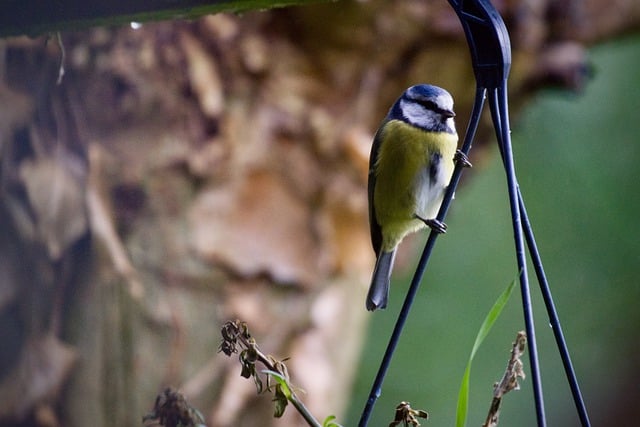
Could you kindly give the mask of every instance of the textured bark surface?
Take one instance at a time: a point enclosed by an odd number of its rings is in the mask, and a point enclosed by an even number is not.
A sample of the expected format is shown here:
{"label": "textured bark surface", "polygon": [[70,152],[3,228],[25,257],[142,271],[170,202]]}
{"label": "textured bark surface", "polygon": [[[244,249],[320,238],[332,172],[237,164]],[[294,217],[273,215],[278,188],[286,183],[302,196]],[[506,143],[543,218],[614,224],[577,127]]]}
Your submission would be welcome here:
{"label": "textured bark surface", "polygon": [[[391,102],[410,84],[426,81],[446,87],[455,95],[459,132],[463,132],[475,88],[466,45],[457,19],[445,2],[373,1],[334,3],[233,16],[221,14],[189,22],[175,21],[145,25],[141,28],[98,29],[63,35],[64,57],[56,40],[16,38],[1,41],[0,96],[1,178],[0,297],[0,420],[45,426],[138,425],[163,386],[178,386],[213,426],[302,425],[301,419],[289,408],[283,420],[272,421],[270,397],[256,395],[253,383],[239,376],[240,364],[217,353],[220,326],[227,318],[245,320],[264,351],[287,361],[293,383],[307,392],[301,396],[318,419],[344,410],[367,318],[363,302],[373,260],[368,233],[365,190],[368,153],[373,132]],[[588,71],[582,46],[633,29],[639,22],[638,2],[589,1],[499,1],[513,40],[512,106],[518,108],[535,89],[552,84],[579,90]],[[481,148],[474,152],[474,162],[481,166]],[[57,85],[61,57],[65,74]]]}

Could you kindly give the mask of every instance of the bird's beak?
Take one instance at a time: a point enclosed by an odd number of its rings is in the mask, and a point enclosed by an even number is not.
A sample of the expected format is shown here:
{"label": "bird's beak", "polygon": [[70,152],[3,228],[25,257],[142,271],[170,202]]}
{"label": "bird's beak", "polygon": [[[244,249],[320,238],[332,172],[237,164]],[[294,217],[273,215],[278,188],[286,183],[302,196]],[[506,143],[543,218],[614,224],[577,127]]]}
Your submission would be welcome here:
{"label": "bird's beak", "polygon": [[448,118],[452,118],[456,116],[455,112],[451,110],[445,110],[443,113],[444,116]]}

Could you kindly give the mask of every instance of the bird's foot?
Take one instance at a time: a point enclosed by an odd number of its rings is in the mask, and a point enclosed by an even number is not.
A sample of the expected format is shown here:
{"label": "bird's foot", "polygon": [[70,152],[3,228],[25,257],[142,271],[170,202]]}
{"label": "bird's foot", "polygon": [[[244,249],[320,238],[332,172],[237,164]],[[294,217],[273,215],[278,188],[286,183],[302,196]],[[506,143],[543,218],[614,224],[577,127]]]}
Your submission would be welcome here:
{"label": "bird's foot", "polygon": [[472,163],[470,161],[468,157],[465,153],[458,149],[455,153],[454,158],[454,162],[459,163],[461,163],[463,167],[467,167],[470,168],[472,167]]}
{"label": "bird's foot", "polygon": [[430,228],[435,232],[439,234],[443,234],[446,233],[447,227],[445,223],[434,218],[432,219],[425,219],[418,216],[416,216],[417,218],[423,222]]}

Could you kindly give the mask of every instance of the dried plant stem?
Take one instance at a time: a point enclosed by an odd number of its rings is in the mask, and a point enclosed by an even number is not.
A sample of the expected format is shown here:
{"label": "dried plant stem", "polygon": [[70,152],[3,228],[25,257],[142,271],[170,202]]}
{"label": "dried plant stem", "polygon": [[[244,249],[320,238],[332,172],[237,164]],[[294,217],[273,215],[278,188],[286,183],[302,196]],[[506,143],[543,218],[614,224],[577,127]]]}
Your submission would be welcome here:
{"label": "dried plant stem", "polygon": [[498,425],[499,413],[502,397],[510,391],[519,389],[518,378],[525,378],[521,358],[524,353],[527,338],[525,331],[519,331],[512,348],[511,354],[504,374],[500,382],[496,383],[494,387],[494,394],[487,417],[482,427],[495,427]]}
{"label": "dried plant stem", "polygon": [[[267,380],[267,389],[270,389],[271,378],[275,379],[280,387],[280,392],[276,389],[276,396],[275,400],[277,405],[279,399],[283,397],[292,404],[310,426],[315,427],[322,427],[322,424],[319,423],[293,391],[293,387],[289,381],[289,377],[286,366],[283,361],[279,361],[268,355],[266,355],[260,351],[254,338],[249,334],[247,326],[244,322],[237,321],[235,322],[226,322],[222,329],[223,342],[219,350],[228,355],[238,352],[236,346],[238,343],[244,349],[241,353],[240,359],[243,366],[243,371],[242,376],[249,377],[253,377],[260,393],[262,390],[262,383],[255,368],[255,363],[259,362],[266,368]],[[281,410],[284,411],[285,401]]]}

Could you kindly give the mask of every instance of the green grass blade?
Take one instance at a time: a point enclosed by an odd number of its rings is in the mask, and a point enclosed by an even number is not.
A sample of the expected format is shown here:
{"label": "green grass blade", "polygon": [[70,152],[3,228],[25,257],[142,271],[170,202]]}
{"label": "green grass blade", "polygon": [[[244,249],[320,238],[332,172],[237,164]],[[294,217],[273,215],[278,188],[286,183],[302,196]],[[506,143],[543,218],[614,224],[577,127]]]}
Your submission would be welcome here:
{"label": "green grass blade", "polygon": [[476,337],[466,368],[462,380],[459,392],[456,415],[456,427],[465,427],[468,409],[470,372],[473,359],[478,349],[484,340],[488,335],[492,327],[508,301],[516,282],[517,278],[515,278],[500,295],[488,313],[481,326]]}

